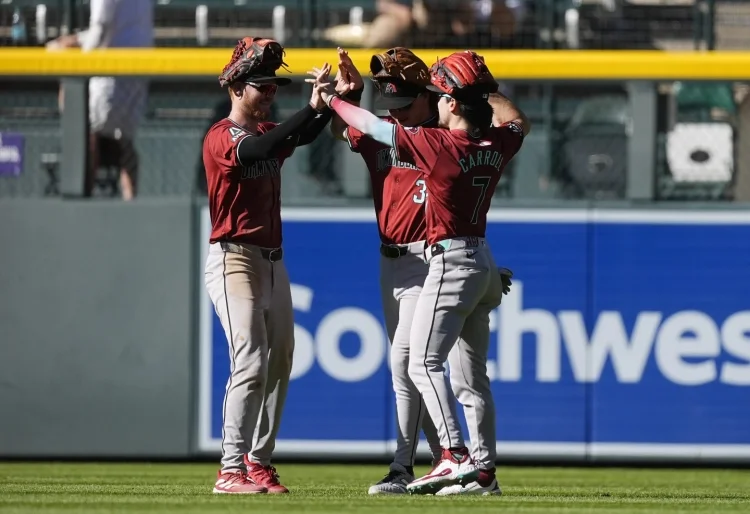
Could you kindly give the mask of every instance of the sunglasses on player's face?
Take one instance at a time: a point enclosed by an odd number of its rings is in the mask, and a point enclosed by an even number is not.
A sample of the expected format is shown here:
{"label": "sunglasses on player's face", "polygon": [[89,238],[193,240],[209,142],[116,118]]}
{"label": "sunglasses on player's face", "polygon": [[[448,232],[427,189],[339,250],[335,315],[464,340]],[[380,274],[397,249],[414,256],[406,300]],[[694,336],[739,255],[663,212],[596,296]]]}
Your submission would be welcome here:
{"label": "sunglasses on player's face", "polygon": [[261,84],[249,81],[245,84],[249,85],[263,94],[267,96],[276,93],[278,89],[278,85],[274,83],[267,83]]}

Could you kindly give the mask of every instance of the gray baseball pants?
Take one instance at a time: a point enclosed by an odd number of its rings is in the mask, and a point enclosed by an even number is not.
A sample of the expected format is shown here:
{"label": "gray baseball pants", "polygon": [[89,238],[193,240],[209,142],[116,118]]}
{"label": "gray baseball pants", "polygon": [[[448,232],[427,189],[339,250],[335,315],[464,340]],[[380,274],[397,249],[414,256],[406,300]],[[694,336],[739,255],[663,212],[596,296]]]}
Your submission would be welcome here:
{"label": "gray baseball pants", "polygon": [[391,258],[381,255],[380,266],[380,277],[381,293],[386,327],[391,344],[390,355],[392,381],[396,399],[397,439],[394,462],[406,466],[413,466],[419,439],[420,426],[424,432],[434,459],[439,459],[441,452],[440,440],[436,429],[430,417],[426,412],[424,401],[408,374],[410,345],[409,340],[415,308],[428,271],[423,259],[424,241],[403,245],[408,248],[406,255],[395,258]]}
{"label": "gray baseball pants", "polygon": [[[502,283],[491,252],[485,240],[481,238],[458,238],[442,242],[437,248],[434,244],[425,251],[425,259],[428,263],[429,271],[416,306],[410,336],[409,376],[423,397],[427,410],[439,433],[442,448],[464,447],[465,443],[458,420],[455,399],[463,404],[472,444],[472,454],[479,467],[488,469],[495,466],[496,454],[496,436],[495,407],[486,370],[486,364],[489,345],[489,313],[500,304],[502,296]],[[450,379],[445,372],[445,361],[449,361]]]}
{"label": "gray baseball pants", "polygon": [[292,366],[294,346],[294,323],[289,278],[282,260],[271,261],[261,248],[247,244],[232,245],[232,251],[225,251],[219,243],[210,245],[205,271],[205,285],[225,332],[229,346],[230,370],[223,407],[222,456],[222,471],[246,468],[243,460],[245,455],[253,462],[266,466],[270,465],[287,393]]}

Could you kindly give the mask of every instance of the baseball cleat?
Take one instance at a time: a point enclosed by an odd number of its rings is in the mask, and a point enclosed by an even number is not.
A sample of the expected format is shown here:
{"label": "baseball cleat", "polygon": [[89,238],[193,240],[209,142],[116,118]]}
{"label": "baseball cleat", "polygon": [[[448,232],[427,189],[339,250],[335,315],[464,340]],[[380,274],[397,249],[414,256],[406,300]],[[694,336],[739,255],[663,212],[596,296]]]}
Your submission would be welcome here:
{"label": "baseball cleat", "polygon": [[268,492],[266,488],[249,481],[245,472],[241,471],[223,472],[219,471],[217,480],[213,489],[213,494],[264,494]]}
{"label": "baseball cleat", "polygon": [[407,494],[407,485],[414,480],[414,476],[408,472],[405,467],[397,463],[392,463],[388,474],[376,484],[371,486],[368,491],[368,495],[391,494]]}
{"label": "baseball cleat", "polygon": [[469,453],[466,447],[456,450],[444,449],[442,459],[428,474],[411,482],[407,487],[407,491],[411,494],[420,494],[424,495],[436,493],[444,487],[454,485],[466,485],[476,480],[479,475],[479,471]]}
{"label": "baseball cleat", "polygon": [[245,463],[247,467],[248,480],[256,484],[265,488],[269,494],[280,494],[289,493],[289,490],[279,482],[279,476],[274,466],[262,466],[261,464],[252,462],[245,456]]}
{"label": "baseball cleat", "polygon": [[502,495],[502,491],[496,478],[494,469],[488,470],[480,470],[478,479],[465,485],[457,484],[445,487],[436,492],[434,496],[463,495],[480,495],[484,496],[495,495]]}

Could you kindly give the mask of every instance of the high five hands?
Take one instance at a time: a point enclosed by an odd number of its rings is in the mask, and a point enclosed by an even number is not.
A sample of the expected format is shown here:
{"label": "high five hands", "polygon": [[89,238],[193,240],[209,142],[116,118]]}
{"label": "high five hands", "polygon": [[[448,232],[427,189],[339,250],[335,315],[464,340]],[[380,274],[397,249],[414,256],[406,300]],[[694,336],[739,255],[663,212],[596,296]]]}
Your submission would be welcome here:
{"label": "high five hands", "polygon": [[358,90],[364,88],[364,82],[361,75],[352,61],[347,51],[339,47],[338,50],[338,70],[333,83],[329,82],[329,75],[332,68],[330,64],[326,63],[321,68],[315,67],[307,74],[315,78],[309,78],[304,81],[313,84],[313,91],[310,104],[318,111],[329,101],[332,96],[344,96],[353,90]]}
{"label": "high five hands", "polygon": [[334,84],[336,93],[341,96],[345,96],[350,91],[360,89],[364,87],[364,82],[361,75],[353,63],[346,50],[340,47],[337,49],[339,58],[338,65],[338,71],[334,80]]}
{"label": "high five hands", "polygon": [[327,104],[324,94],[329,90],[328,96],[330,96],[330,92],[333,92],[333,88],[329,80],[329,76],[331,69],[331,65],[326,63],[320,68],[314,67],[313,70],[308,72],[308,74],[315,78],[306,78],[304,82],[313,84],[313,88],[310,101],[310,105],[317,111],[321,111]]}
{"label": "high five hands", "polygon": [[329,80],[329,74],[331,70],[331,64],[325,63],[321,68],[313,67],[312,71],[308,71],[308,74],[315,78],[305,79],[305,82],[313,84],[313,91],[310,104],[315,110],[320,110],[328,104],[329,100],[332,96],[336,96],[336,91]]}

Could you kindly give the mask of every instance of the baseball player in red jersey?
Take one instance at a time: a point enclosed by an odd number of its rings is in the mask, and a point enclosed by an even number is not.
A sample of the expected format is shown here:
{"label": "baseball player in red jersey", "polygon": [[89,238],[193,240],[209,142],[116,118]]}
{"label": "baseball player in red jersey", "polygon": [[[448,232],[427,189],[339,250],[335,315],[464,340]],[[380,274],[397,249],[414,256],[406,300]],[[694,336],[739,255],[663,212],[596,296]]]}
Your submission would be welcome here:
{"label": "baseball player in red jersey", "polygon": [[[431,69],[431,88],[441,96],[438,104],[440,128],[406,127],[390,124],[340,99],[328,88],[323,95],[330,107],[347,123],[380,142],[394,148],[397,159],[413,162],[423,171],[428,195],[426,214],[427,246],[423,255],[430,268],[416,306],[410,336],[409,375],[423,397],[430,416],[438,428],[443,449],[442,458],[430,472],[407,485],[407,490],[414,494],[491,494],[500,490],[494,473],[496,443],[494,405],[486,372],[486,363],[489,341],[489,312],[499,304],[504,290],[504,283],[485,238],[486,218],[494,191],[505,166],[518,151],[530,126],[525,116],[506,99],[501,101],[506,116],[516,115],[498,127],[492,127],[493,111],[488,99],[499,87],[479,55],[467,50],[439,60]],[[476,422],[475,431],[486,454],[473,458],[465,444],[457,418],[454,398],[444,367],[447,359],[450,366],[452,380],[455,374],[467,376],[468,388],[458,398],[463,402],[473,402],[476,411],[483,415],[467,421],[469,426]],[[463,351],[451,352],[458,340]]]}
{"label": "baseball player in red jersey", "polygon": [[[299,146],[312,142],[330,119],[331,113],[325,106],[316,83],[309,104],[280,125],[266,121],[278,87],[289,84],[290,79],[276,77],[276,70],[283,65],[284,50],[279,43],[269,39],[245,38],[238,42],[232,57],[219,78],[221,86],[228,88],[232,106],[229,116],[211,127],[205,137],[203,148],[212,231],[205,271],[206,288],[227,336],[230,353],[230,374],[223,406],[222,456],[221,467],[213,492],[224,494],[287,493],[271,461],[290,378],[294,346],[294,326],[289,278],[282,259],[282,235],[280,213],[280,171],[285,159]],[[328,80],[328,66],[319,75],[320,80]]]}
{"label": "baseball player in red jersey", "polygon": [[[413,466],[421,425],[436,462],[441,456],[440,439],[418,391],[408,376],[409,338],[414,311],[427,271],[422,255],[426,237],[425,209],[426,189],[422,174],[413,163],[397,160],[392,148],[372,139],[353,127],[347,127],[339,117],[334,116],[330,127],[335,137],[347,141],[351,150],[361,155],[368,167],[381,242],[380,279],[384,315],[391,346],[390,360],[393,385],[396,401],[397,438],[394,459],[387,474],[369,489],[369,494],[407,494],[406,485],[414,480]],[[386,121],[402,125],[437,127],[436,96],[425,88],[430,84],[428,66],[407,48],[397,47],[372,57],[370,68],[378,94],[375,101],[376,108],[390,111]],[[338,93],[346,94],[347,101],[358,103],[364,84],[360,74],[344,50],[339,48],[339,71],[334,82]]]}

